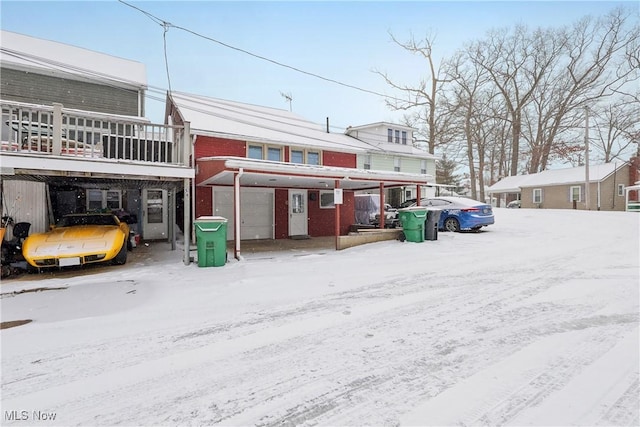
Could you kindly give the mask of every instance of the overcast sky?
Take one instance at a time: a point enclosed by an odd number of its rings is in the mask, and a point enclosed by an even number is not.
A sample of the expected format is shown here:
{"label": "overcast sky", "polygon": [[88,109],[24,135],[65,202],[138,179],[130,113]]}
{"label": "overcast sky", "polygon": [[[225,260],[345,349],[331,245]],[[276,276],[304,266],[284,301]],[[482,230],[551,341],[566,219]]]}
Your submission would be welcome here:
{"label": "overcast sky", "polygon": [[[375,70],[386,72],[400,83],[415,86],[425,74],[426,61],[402,49],[391,41],[389,31],[404,42],[412,34],[419,38],[436,33],[435,55],[446,58],[466,42],[482,38],[488,29],[523,24],[533,27],[562,26],[573,22],[586,15],[602,16],[620,3],[637,7],[638,2],[539,2],[464,2],[452,1],[392,2],[303,2],[133,1],[129,3],[164,21],[233,47],[333,80],[378,93],[394,94]],[[177,28],[169,28],[165,35],[162,26],[140,11],[118,1],[1,1],[1,26],[5,30],[69,44],[145,63],[151,96],[162,100],[170,84],[172,89],[225,99],[289,110],[289,104],[282,94],[291,94],[293,111],[314,122],[324,123],[328,116],[334,131],[341,131],[347,126],[386,121],[398,121],[402,114],[388,110],[382,97],[333,83],[274,64]],[[147,103],[147,116],[158,123],[163,121],[164,103],[150,99]],[[165,62],[163,34],[166,38],[169,79]]]}

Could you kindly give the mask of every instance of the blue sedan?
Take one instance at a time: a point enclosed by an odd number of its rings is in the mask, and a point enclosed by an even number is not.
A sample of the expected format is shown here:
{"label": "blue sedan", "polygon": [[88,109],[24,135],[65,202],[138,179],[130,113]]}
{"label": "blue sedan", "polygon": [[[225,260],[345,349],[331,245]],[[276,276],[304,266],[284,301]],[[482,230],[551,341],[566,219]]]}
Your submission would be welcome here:
{"label": "blue sedan", "polygon": [[445,231],[478,230],[484,226],[494,224],[494,217],[491,205],[467,198],[463,197],[457,197],[448,196],[444,197],[438,197],[421,199],[421,205],[427,208],[441,211],[438,228]]}

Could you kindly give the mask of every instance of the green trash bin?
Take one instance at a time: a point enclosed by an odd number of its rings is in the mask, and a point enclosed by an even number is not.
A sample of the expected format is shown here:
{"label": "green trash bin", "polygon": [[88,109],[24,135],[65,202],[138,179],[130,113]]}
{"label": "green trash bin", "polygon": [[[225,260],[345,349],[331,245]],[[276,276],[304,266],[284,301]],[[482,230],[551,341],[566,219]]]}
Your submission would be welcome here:
{"label": "green trash bin", "polygon": [[427,216],[427,209],[423,207],[411,207],[398,210],[399,215],[399,219],[402,224],[404,237],[405,237],[407,241],[414,242],[424,242],[425,236],[425,231],[424,227]]}
{"label": "green trash bin", "polygon": [[219,216],[200,216],[194,222],[196,235],[198,267],[217,267],[225,265],[227,258],[227,249],[226,245],[227,237],[227,219]]}

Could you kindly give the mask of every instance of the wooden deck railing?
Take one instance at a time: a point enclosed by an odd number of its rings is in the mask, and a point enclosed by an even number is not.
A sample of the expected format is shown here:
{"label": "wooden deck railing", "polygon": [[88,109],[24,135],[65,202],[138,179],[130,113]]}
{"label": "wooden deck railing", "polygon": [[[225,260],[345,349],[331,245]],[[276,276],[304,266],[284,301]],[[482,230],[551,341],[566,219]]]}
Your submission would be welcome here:
{"label": "wooden deck railing", "polygon": [[126,161],[160,163],[181,166],[188,165],[189,150],[185,150],[186,135],[184,127],[152,123],[142,118],[120,116],[66,109],[60,104],[49,107],[1,100],[2,125],[0,144],[0,152],[22,153],[32,155],[48,155],[88,159],[120,159]]}

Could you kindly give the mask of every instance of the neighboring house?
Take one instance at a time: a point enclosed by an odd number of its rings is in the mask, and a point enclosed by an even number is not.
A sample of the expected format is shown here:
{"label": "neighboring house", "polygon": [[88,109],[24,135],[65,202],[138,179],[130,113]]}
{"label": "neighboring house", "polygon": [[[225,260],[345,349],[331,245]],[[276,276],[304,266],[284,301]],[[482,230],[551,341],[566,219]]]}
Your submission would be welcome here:
{"label": "neighboring house", "polygon": [[[382,170],[436,176],[436,163],[437,157],[413,145],[415,128],[386,122],[379,122],[360,126],[349,126],[344,133],[369,145],[365,152],[357,154],[357,167],[366,170]],[[417,198],[415,185],[404,187],[387,189],[385,196],[386,202],[396,206],[408,199]],[[421,197],[435,196],[435,187],[431,186],[421,189]]]}
{"label": "neighboring house", "polygon": [[1,160],[2,214],[13,216],[15,221],[32,222],[31,232],[41,232],[62,215],[73,212],[123,209],[139,215],[138,229],[145,239],[175,239],[174,222],[175,206],[168,203],[178,191],[188,188],[194,172],[189,164],[190,144],[184,144],[184,127],[153,124],[144,117],[144,95],[146,88],[146,70],[144,64],[64,44],[10,32],[2,31],[0,41],[0,70],[2,77],[0,96],[2,111],[0,155]]}
{"label": "neighboring house", "polygon": [[633,183],[629,163],[625,162],[614,162],[589,166],[589,206],[587,207],[585,197],[585,183],[586,179],[584,166],[563,169],[549,170],[534,174],[505,178],[489,188],[490,194],[519,194],[522,208],[579,209],[618,211],[625,211],[625,188]]}
{"label": "neighboring house", "polygon": [[[215,215],[229,219],[227,239],[235,241],[235,254],[239,256],[241,239],[278,239],[291,237],[347,235],[355,216],[355,192],[368,190],[384,192],[386,188],[425,185],[432,182],[433,177],[419,170],[408,172],[358,168],[358,160],[369,153],[386,154],[385,150],[375,148],[371,144],[344,134],[330,133],[328,128],[316,124],[288,111],[172,91],[167,100],[167,116],[176,124],[189,122],[194,144],[196,175],[194,183],[194,217]],[[342,198],[342,204],[334,203],[334,195]]]}

